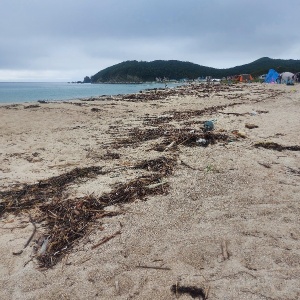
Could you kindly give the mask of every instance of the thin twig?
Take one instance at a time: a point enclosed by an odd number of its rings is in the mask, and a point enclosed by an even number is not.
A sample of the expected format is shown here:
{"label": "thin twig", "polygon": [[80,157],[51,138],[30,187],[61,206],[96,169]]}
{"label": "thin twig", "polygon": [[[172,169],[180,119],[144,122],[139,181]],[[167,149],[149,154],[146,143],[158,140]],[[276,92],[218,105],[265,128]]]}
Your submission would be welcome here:
{"label": "thin twig", "polygon": [[208,299],[209,292],[210,290],[210,286],[208,286],[205,290],[205,300]]}
{"label": "thin twig", "polygon": [[186,163],[187,162],[181,161],[181,163],[182,165],[187,167],[193,170],[201,170],[197,168],[195,168],[193,167]]}
{"label": "thin twig", "polygon": [[116,236],[122,233],[120,232],[122,231],[117,231],[117,232],[110,236],[106,237],[105,237],[98,243],[92,246],[91,249],[94,249],[103,244],[107,242]]}
{"label": "thin twig", "polygon": [[222,247],[222,253],[224,260],[228,260],[229,258],[229,254],[227,248],[227,243],[224,239],[222,242],[221,249]]}
{"label": "thin twig", "polygon": [[171,270],[171,268],[167,267],[161,267],[151,266],[139,265],[135,267],[140,268],[151,269],[166,270]]}
{"label": "thin twig", "polygon": [[36,232],[36,226],[33,220],[32,219],[31,215],[29,215],[30,222],[31,222],[34,228],[32,233],[28,240],[27,241],[24,246],[24,249],[28,246],[34,236]]}

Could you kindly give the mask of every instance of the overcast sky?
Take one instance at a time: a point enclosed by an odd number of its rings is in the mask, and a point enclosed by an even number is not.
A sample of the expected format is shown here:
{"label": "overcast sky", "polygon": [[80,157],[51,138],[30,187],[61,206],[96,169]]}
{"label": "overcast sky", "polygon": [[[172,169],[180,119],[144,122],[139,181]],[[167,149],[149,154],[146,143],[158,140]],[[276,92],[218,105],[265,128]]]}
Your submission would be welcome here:
{"label": "overcast sky", "polygon": [[192,62],[201,65],[219,68],[225,68],[245,64],[265,56],[286,59],[300,59],[300,28],[299,23],[300,1],[295,0],[137,0],[0,0],[0,81],[64,81],[83,80],[84,76],[90,76],[107,67],[126,60],[151,61],[160,59],[165,60],[173,59]]}

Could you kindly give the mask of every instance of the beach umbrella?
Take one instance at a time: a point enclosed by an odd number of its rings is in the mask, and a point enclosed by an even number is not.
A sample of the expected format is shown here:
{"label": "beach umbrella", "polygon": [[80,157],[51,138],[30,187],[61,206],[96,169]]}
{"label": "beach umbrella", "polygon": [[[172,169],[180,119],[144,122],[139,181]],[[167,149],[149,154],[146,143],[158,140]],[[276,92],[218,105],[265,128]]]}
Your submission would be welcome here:
{"label": "beach umbrella", "polygon": [[286,83],[289,77],[290,80],[294,79],[293,78],[294,74],[290,72],[285,72],[281,73],[282,78],[281,78],[284,83]]}

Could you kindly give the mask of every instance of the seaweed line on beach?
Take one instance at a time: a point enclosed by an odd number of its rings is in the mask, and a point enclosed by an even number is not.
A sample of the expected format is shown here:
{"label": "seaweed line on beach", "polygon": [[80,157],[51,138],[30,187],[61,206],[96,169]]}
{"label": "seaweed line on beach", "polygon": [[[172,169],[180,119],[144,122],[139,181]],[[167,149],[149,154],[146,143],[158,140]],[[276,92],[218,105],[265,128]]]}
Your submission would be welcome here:
{"label": "seaweed line on beach", "polygon": [[280,152],[284,150],[295,151],[300,151],[300,146],[296,145],[288,146],[284,146],[274,142],[260,142],[255,144],[254,143],[254,147],[258,148],[262,148],[279,151]]}
{"label": "seaweed line on beach", "polygon": [[0,192],[1,199],[0,208],[0,217],[6,212],[15,213],[34,211],[35,222],[45,222],[45,231],[43,245],[37,252],[36,257],[40,267],[47,268],[54,266],[61,258],[65,254],[71,251],[75,242],[84,237],[91,223],[97,219],[116,215],[120,212],[112,212],[104,210],[107,206],[129,203],[137,199],[144,199],[149,195],[164,194],[168,192],[169,184],[162,179],[172,173],[176,159],[175,157],[162,157],[156,160],[144,161],[136,164],[135,168],[147,169],[147,166],[151,166],[152,173],[141,176],[124,184],[120,184],[113,188],[111,192],[106,193],[99,197],[91,195],[77,198],[66,198],[63,193],[66,187],[77,178],[89,177],[104,174],[100,167],[78,168],[64,174],[22,188],[18,188]]}
{"label": "seaweed line on beach", "polygon": [[203,130],[197,130],[190,128],[181,128],[181,129],[169,127],[158,127],[156,128],[149,128],[145,129],[133,128],[129,133],[129,137],[124,139],[117,140],[114,145],[114,148],[118,148],[130,145],[136,145],[142,142],[153,140],[157,140],[162,137],[162,141],[154,146],[153,150],[161,151],[165,150],[165,146],[166,147],[172,143],[174,147],[180,145],[189,147],[200,146],[197,142],[201,139],[206,142],[202,146],[207,146],[211,144],[215,144],[216,142],[221,141],[225,142],[229,140],[229,136],[225,133],[208,131],[209,132],[203,132]]}

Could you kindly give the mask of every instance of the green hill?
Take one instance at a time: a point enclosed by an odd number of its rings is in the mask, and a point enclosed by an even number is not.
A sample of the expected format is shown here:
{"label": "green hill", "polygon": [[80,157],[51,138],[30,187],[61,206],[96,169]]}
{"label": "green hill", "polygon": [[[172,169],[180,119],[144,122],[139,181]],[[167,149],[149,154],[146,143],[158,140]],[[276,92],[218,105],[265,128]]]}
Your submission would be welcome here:
{"label": "green hill", "polygon": [[242,74],[250,74],[255,77],[267,73],[270,68],[272,68],[279,72],[289,71],[295,73],[300,71],[300,60],[293,60],[273,59],[266,57],[264,57],[248,64],[225,69],[212,68],[195,64],[190,62],[186,62],[174,60],[170,60],[166,61],[162,60],[158,60],[150,62],[139,61],[126,61],[112,66],[100,71],[91,77],[91,82],[96,83],[139,82],[154,81],[158,78],[165,78],[179,80],[184,78],[191,79],[195,79],[202,76],[211,76],[215,78],[220,78],[233,75]]}

